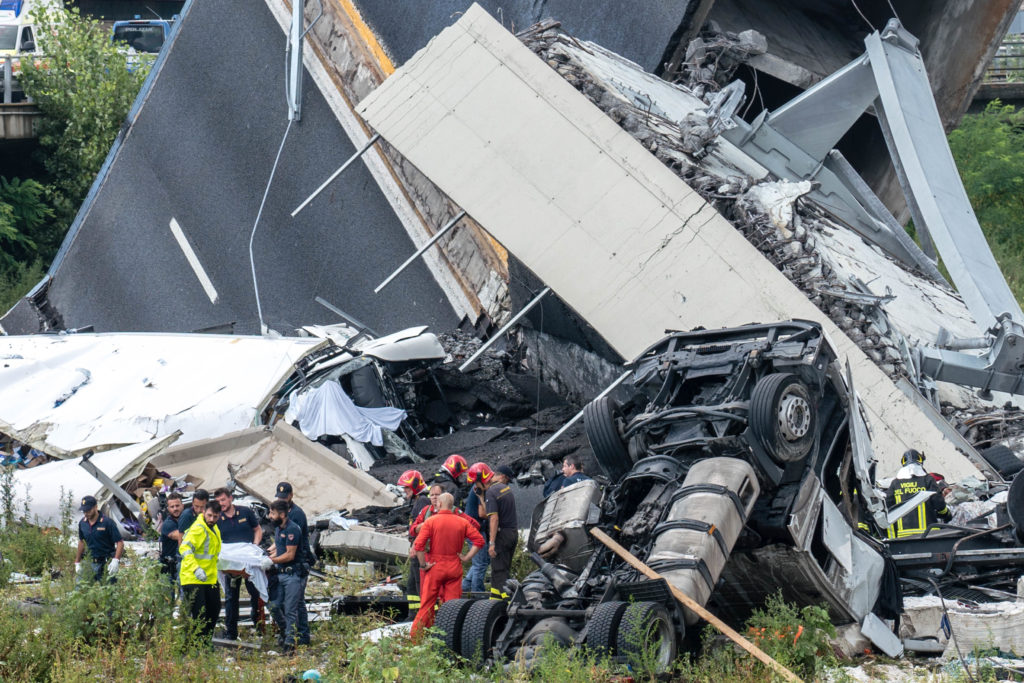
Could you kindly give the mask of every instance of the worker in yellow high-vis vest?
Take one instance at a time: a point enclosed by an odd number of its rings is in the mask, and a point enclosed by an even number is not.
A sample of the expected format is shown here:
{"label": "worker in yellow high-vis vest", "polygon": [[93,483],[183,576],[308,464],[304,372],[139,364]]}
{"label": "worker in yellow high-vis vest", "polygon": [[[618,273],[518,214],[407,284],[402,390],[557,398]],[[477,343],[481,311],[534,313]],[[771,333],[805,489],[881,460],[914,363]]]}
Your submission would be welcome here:
{"label": "worker in yellow high-vis vest", "polygon": [[203,513],[188,529],[182,538],[179,550],[181,557],[179,580],[182,588],[184,604],[188,606],[192,619],[199,622],[199,628],[204,637],[212,637],[221,606],[217,569],[218,558],[222,543],[220,533],[216,525],[220,518],[221,508],[216,500],[209,500]]}

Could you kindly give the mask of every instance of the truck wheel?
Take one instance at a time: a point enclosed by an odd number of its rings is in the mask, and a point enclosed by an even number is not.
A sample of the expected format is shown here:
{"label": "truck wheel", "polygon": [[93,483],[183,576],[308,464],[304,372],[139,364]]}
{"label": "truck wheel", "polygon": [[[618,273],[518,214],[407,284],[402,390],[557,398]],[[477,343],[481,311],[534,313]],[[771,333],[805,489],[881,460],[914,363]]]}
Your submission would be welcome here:
{"label": "truck wheel", "polygon": [[506,609],[508,604],[502,600],[477,600],[470,606],[463,623],[461,637],[461,655],[472,661],[483,662],[492,657],[492,650],[507,619]]}
{"label": "truck wheel", "polygon": [[629,664],[634,667],[653,667],[657,673],[668,670],[677,655],[677,640],[672,620],[664,606],[655,602],[639,602],[629,604],[622,617],[619,627],[616,641],[619,654],[626,657]]}
{"label": "truck wheel", "polygon": [[628,603],[620,601],[609,601],[597,606],[589,622],[587,631],[586,644],[589,649],[600,656],[612,657],[618,654],[616,640],[622,617],[626,610]]}
{"label": "truck wheel", "polygon": [[438,610],[435,619],[435,625],[443,634],[443,642],[450,650],[457,654],[461,654],[461,638],[465,617],[475,600],[462,598],[444,602]]}
{"label": "truck wheel", "polygon": [[780,462],[795,462],[807,456],[814,444],[816,435],[817,407],[811,398],[808,388],[797,376],[787,373],[775,373],[764,376],[754,387],[749,404],[748,421],[752,432],[770,456]]}
{"label": "truck wheel", "polygon": [[999,475],[1008,480],[1013,478],[1016,474],[1024,468],[1024,463],[1015,455],[1011,449],[1004,445],[997,445],[978,452],[983,459],[996,470]]}
{"label": "truck wheel", "polygon": [[616,419],[620,411],[618,404],[612,397],[604,396],[588,403],[584,409],[584,425],[587,436],[597,461],[613,481],[618,480],[628,472],[632,464],[627,448],[618,430]]}

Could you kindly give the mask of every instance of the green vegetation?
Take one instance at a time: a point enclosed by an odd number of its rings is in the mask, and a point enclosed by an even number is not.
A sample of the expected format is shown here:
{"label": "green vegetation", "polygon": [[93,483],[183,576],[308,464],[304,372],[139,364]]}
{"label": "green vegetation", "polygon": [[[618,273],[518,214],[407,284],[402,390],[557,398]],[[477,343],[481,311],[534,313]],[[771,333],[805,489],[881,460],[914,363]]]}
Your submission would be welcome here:
{"label": "green vegetation", "polygon": [[39,281],[59,247],[108,152],[148,72],[148,64],[128,64],[127,58],[110,43],[109,30],[94,20],[82,17],[76,9],[40,9],[33,14],[40,46],[47,56],[37,61],[23,60],[18,78],[27,95],[35,101],[41,112],[37,127],[45,178],[34,180],[0,178],[0,311],[5,311]]}
{"label": "green vegetation", "polygon": [[993,253],[1018,301],[1024,301],[1024,112],[1016,112],[1012,106],[1002,104],[996,99],[980,114],[965,116],[958,129],[949,134],[949,143],[964,185]]}

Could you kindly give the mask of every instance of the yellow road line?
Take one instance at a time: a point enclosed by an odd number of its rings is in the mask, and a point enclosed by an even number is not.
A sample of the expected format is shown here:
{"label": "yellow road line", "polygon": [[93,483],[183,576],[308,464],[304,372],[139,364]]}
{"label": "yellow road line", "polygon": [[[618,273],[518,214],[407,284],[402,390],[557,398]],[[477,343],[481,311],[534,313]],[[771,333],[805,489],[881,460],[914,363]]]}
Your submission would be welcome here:
{"label": "yellow road line", "polygon": [[373,32],[363,19],[351,0],[338,0],[341,7],[352,23],[356,31],[377,62],[379,67],[386,77],[391,75],[395,70],[393,63],[383,49]]}

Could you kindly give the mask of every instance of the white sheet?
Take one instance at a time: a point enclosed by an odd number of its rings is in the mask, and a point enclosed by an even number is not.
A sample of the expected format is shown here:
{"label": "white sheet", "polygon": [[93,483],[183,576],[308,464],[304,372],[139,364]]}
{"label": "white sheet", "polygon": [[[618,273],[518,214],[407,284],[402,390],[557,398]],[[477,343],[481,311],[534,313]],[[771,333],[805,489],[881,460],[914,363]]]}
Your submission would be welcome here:
{"label": "white sheet", "polygon": [[297,420],[301,431],[307,438],[314,440],[323,435],[347,435],[360,442],[369,442],[376,446],[383,446],[382,427],[394,431],[407,416],[406,411],[392,407],[366,408],[357,406],[336,381],[329,381],[315,388],[293,396],[285,417],[288,422]]}
{"label": "white sheet", "polygon": [[269,602],[268,581],[265,571],[260,566],[261,559],[268,556],[259,546],[251,543],[223,543],[218,560],[219,579],[223,589],[227,576],[223,571],[245,571],[249,576],[249,580],[253,583],[264,602]]}

